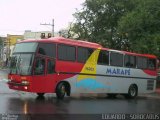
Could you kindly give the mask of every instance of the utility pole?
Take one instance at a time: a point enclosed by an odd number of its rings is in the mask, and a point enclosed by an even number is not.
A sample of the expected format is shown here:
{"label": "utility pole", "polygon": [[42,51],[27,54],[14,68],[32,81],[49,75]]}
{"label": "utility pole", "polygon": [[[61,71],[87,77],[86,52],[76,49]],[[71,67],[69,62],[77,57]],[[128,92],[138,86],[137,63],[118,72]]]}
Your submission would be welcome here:
{"label": "utility pole", "polygon": [[52,37],[54,37],[54,18],[52,21],[52,24],[48,23],[50,24],[43,23],[45,24],[39,24],[42,25],[47,25],[52,26]]}
{"label": "utility pole", "polygon": [[8,57],[7,58],[9,62],[10,59],[10,55],[11,51],[10,50],[11,45],[10,36],[8,39],[8,47],[9,45],[8,53]]}

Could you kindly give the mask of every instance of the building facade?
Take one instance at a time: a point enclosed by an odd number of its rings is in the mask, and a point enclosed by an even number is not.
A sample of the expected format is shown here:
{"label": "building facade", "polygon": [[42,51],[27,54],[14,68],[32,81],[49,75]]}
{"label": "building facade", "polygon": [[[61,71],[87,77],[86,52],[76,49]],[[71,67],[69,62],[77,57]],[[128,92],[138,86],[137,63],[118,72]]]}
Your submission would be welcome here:
{"label": "building facade", "polygon": [[[7,34],[7,37],[2,38],[3,43],[4,44],[0,45],[0,57],[3,62],[4,60],[4,62],[9,60],[11,55],[12,55],[13,50],[16,43],[23,40],[28,39],[36,39],[47,38],[52,37],[52,32],[50,31],[43,31],[33,32],[30,30],[25,30],[24,34],[22,35],[15,35]],[[54,35],[57,36],[58,36],[58,34]]]}
{"label": "building facade", "polygon": [[5,37],[0,37],[0,44],[1,42],[0,47],[0,59],[3,60],[4,50],[4,40],[5,42],[7,38]]}
{"label": "building facade", "polygon": [[42,34],[43,34],[45,38],[51,37],[52,35],[51,31],[43,31],[33,32],[30,30],[25,30],[24,35],[24,39],[41,39],[42,38]]}
{"label": "building facade", "polygon": [[24,39],[24,36],[22,35],[13,35],[7,34],[7,35],[6,39],[3,39],[3,49],[1,53],[2,53],[2,56],[0,57],[2,57],[4,62],[8,60],[9,60],[10,57],[14,48],[15,44],[19,41],[20,41]]}
{"label": "building facade", "polygon": [[19,41],[23,40],[24,38],[24,36],[22,35],[13,35],[7,34],[7,38],[5,42],[5,46],[12,46],[13,44],[13,46]]}

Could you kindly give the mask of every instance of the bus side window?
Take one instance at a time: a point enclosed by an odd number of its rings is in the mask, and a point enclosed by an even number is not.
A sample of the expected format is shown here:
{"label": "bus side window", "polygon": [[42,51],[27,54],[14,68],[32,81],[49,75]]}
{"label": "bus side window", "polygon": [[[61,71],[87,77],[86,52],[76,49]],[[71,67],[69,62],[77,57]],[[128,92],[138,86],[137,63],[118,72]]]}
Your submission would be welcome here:
{"label": "bus side window", "polygon": [[70,61],[75,61],[76,59],[76,48],[73,46],[71,46],[63,44],[59,44],[58,47],[58,58],[59,60]]}
{"label": "bus side window", "polygon": [[86,62],[91,55],[94,51],[92,48],[90,48],[78,47],[78,62],[82,62],[82,63]]}
{"label": "bus side window", "polygon": [[124,63],[125,67],[130,67],[130,64],[129,55],[125,55],[124,59]]}
{"label": "bus side window", "polygon": [[154,59],[149,59],[148,62],[148,69],[150,69],[154,70],[156,67],[156,60]]}
{"label": "bus side window", "polygon": [[45,68],[45,59],[39,58],[36,59],[36,60],[34,72],[35,75],[40,75],[44,74]]}
{"label": "bus side window", "polygon": [[109,52],[104,50],[101,50],[99,54],[98,60],[98,64],[107,65],[109,65]]}
{"label": "bus side window", "polygon": [[45,43],[39,43],[39,45],[38,54],[50,56],[48,57],[54,57],[55,59],[56,55],[56,45],[52,43],[53,44]]}
{"label": "bus side window", "polygon": [[113,66],[117,66],[122,67],[123,65],[123,54],[118,53],[114,52],[111,52],[110,55],[110,65]]}
{"label": "bus side window", "polygon": [[134,68],[136,67],[136,57],[134,56],[129,55],[125,55],[124,59],[124,63],[125,67]]}
{"label": "bus side window", "polygon": [[55,64],[53,60],[48,60],[47,67],[47,74],[51,74],[55,73]]}
{"label": "bus side window", "polygon": [[145,57],[137,57],[137,68],[142,69],[147,69],[147,58]]}

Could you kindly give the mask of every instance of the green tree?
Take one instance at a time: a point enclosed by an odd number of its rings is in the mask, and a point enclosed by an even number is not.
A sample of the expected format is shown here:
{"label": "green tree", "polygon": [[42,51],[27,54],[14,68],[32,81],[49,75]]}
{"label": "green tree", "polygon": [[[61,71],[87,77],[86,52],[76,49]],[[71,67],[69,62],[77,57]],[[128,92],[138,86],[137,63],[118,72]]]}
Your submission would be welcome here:
{"label": "green tree", "polygon": [[142,53],[148,53],[155,54],[159,56],[160,44],[160,6],[160,1],[158,0],[140,0],[138,1],[137,2],[137,7],[132,11],[128,13],[122,17],[121,18],[118,23],[118,29],[119,33],[128,33],[129,47],[130,50]]}
{"label": "green tree", "polygon": [[128,12],[132,10],[135,6],[135,2],[131,0],[86,0],[84,4],[83,3],[83,8],[81,11],[77,11],[74,15],[75,19],[76,17],[76,22],[72,28],[72,30],[78,37],[76,38],[81,39],[86,39],[93,42],[101,43],[103,46],[108,47],[119,49],[121,47],[119,43],[118,43],[120,38],[118,34],[117,33],[117,28],[119,19]]}
{"label": "green tree", "polygon": [[83,9],[82,9],[78,11],[74,14],[76,21],[71,29],[72,33],[74,33],[77,35],[77,39],[86,39],[89,41],[96,42],[101,44],[105,47],[108,47],[121,50],[126,50],[133,51],[141,53],[149,53],[154,54],[160,56],[159,54],[160,48],[160,12],[160,0],[86,0],[84,4],[83,5]]}

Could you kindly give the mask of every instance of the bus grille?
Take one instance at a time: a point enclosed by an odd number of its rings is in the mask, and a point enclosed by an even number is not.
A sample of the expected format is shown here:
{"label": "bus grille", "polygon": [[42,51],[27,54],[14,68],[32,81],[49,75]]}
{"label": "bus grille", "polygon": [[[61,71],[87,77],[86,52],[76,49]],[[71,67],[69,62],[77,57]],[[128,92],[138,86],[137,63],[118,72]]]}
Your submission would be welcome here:
{"label": "bus grille", "polygon": [[147,83],[147,90],[153,90],[154,86],[154,80],[148,80]]}

